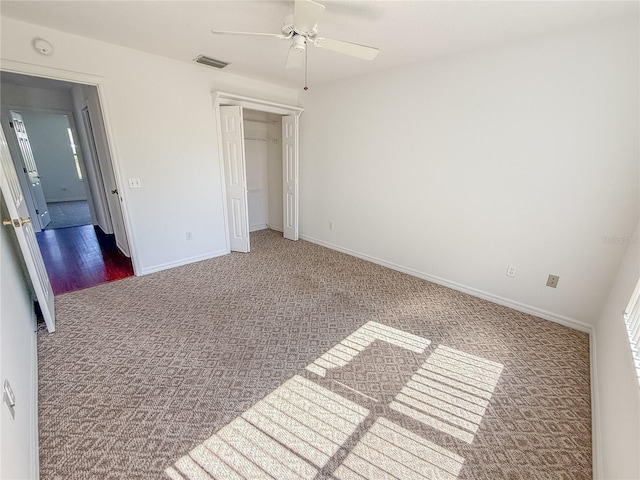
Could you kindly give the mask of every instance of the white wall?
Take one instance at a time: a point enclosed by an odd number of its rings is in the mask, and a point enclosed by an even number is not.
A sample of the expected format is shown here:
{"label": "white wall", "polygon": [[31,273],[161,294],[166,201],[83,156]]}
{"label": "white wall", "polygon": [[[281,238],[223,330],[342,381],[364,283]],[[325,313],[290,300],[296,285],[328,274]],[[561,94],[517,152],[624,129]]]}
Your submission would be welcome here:
{"label": "white wall", "polygon": [[2,81],[0,91],[0,97],[3,106],[16,107],[27,107],[40,109],[61,110],[70,111],[72,107],[71,93],[67,90],[53,89],[47,89],[11,84]]}
{"label": "white wall", "polygon": [[[534,39],[498,48],[479,50],[422,64],[314,87],[302,98],[306,113],[301,118],[300,189],[300,233],[305,238],[332,245],[535,314],[588,329],[595,323],[624,252],[624,247],[607,244],[605,238],[630,236],[637,220],[639,199],[638,42],[637,18],[631,23]],[[545,286],[548,273],[561,277],[556,290]],[[508,263],[518,267],[515,279],[505,276]]]}
{"label": "white wall", "polygon": [[619,243],[627,246],[625,255],[606,303],[596,325],[595,336],[595,369],[597,382],[595,386],[596,400],[594,413],[599,433],[599,459],[602,479],[640,479],[640,391],[622,313],[627,305],[640,276],[640,222],[632,236],[618,238]]}
{"label": "white wall", "polygon": [[[127,178],[141,178],[142,189],[123,188],[124,208],[134,255],[134,267],[138,274],[145,273],[226,253],[226,234],[221,181],[221,165],[219,159],[211,91],[219,90],[289,104],[297,104],[297,94],[294,90],[236,76],[190,62],[181,62],[128,49],[3,17],[1,35],[2,68],[7,68],[7,60],[13,61],[12,69],[29,72],[33,65],[56,69],[56,77],[66,79],[65,72],[74,72],[101,77],[105,97],[101,99],[111,137],[116,171],[120,185],[128,185]],[[55,54],[44,58],[32,49],[31,40],[35,37],[45,38],[55,46]],[[185,231],[191,231],[193,239],[188,242],[185,237]]]}
{"label": "white wall", "polygon": [[[37,428],[36,349],[35,320],[31,297],[18,251],[17,240],[12,228],[2,227],[0,231],[0,364],[0,386],[8,379],[15,396],[14,418],[5,402],[0,403],[0,479],[37,479],[38,452],[37,447]],[[1,200],[2,219],[9,218],[3,198]]]}
{"label": "white wall", "polygon": [[38,169],[46,201],[51,202],[58,202],[80,200],[86,200],[86,194],[84,188],[84,182],[78,178],[77,172],[68,134],[67,128],[70,128],[69,121],[66,115],[32,112],[24,111],[22,115],[27,131],[32,150]]}

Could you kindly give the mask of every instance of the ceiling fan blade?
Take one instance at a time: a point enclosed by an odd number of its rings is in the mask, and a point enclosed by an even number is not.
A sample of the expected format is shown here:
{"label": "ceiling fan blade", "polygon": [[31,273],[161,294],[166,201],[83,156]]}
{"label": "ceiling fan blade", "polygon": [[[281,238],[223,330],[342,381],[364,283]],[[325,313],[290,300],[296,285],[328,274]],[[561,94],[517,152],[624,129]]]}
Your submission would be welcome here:
{"label": "ceiling fan blade", "polygon": [[323,48],[340,53],[349,55],[366,60],[373,60],[379,52],[378,48],[332,39],[316,37],[313,42],[316,47]]}
{"label": "ceiling fan blade", "polygon": [[211,33],[218,35],[234,35],[257,36],[268,36],[285,39],[292,37],[281,34],[266,33],[250,32],[226,31],[211,30]]}
{"label": "ceiling fan blade", "polygon": [[305,50],[297,48],[293,45],[292,45],[289,50],[285,66],[286,69],[298,68],[302,66],[304,58]]}
{"label": "ceiling fan blade", "polygon": [[293,23],[294,28],[300,32],[307,33],[312,31],[316,25],[326,6],[324,6],[311,0],[295,0]]}

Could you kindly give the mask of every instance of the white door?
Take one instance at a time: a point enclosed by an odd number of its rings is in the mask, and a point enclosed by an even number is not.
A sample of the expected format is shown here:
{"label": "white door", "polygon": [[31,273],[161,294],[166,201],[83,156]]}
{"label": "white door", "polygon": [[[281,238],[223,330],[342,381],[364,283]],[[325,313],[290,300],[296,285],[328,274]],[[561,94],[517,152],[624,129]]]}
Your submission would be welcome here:
{"label": "white door", "polygon": [[9,114],[12,128],[16,137],[20,152],[22,156],[25,172],[28,177],[29,186],[35,207],[40,229],[44,229],[51,221],[37,167],[32,151],[25,126],[22,117],[18,112],[10,111]]}
{"label": "white door", "polygon": [[292,240],[298,240],[298,116],[282,116],[283,160],[283,237]]}
{"label": "white door", "polygon": [[[34,290],[49,332],[55,332],[55,320],[54,295],[29,217],[25,201],[11,157],[4,132],[0,128],[0,188],[6,203],[11,219],[3,219],[3,228],[14,228]],[[9,225],[4,225],[4,220],[9,221]]]}
{"label": "white door", "polygon": [[220,106],[221,137],[223,150],[224,170],[228,211],[230,247],[231,251],[246,252],[250,251],[248,216],[246,170],[244,144],[244,135],[242,107],[236,106]]}
{"label": "white door", "polygon": [[122,212],[121,197],[118,190],[106,142],[101,142],[102,154],[99,152],[96,134],[88,107],[84,107],[82,111],[85,126],[89,143],[89,149],[91,157],[87,160],[92,162],[100,176],[104,190],[104,198],[106,201],[117,246],[125,256],[130,257],[130,253],[126,231]]}

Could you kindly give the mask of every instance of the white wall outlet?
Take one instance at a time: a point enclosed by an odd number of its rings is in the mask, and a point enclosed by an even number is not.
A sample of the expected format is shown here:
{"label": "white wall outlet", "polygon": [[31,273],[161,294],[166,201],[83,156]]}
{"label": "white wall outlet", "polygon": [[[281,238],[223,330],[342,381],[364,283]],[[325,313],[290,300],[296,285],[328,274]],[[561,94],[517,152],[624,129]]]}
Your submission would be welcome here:
{"label": "white wall outlet", "polygon": [[506,272],[506,276],[513,277],[515,277],[517,268],[515,265],[508,265]]}
{"label": "white wall outlet", "polygon": [[129,184],[129,188],[141,188],[141,179],[139,178],[129,178],[128,180]]}
{"label": "white wall outlet", "polygon": [[329,223],[329,229],[332,230],[334,229],[334,223],[335,222],[331,221]]}
{"label": "white wall outlet", "polygon": [[186,236],[186,240],[188,241],[192,240],[192,232],[188,231],[187,231],[185,235]]}
{"label": "white wall outlet", "polygon": [[554,275],[550,274],[547,281],[546,286],[553,288],[556,288],[558,284],[559,278],[559,276]]}

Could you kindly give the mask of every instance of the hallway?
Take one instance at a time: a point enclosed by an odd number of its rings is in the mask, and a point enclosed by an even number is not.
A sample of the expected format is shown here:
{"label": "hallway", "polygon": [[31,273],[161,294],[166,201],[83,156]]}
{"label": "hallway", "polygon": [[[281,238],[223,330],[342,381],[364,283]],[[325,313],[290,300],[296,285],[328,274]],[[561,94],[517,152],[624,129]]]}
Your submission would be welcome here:
{"label": "hallway", "polygon": [[106,235],[92,225],[45,230],[36,235],[51,284],[55,295],[61,294],[133,276],[133,270],[131,259],[123,255],[116,246],[112,235]]}

